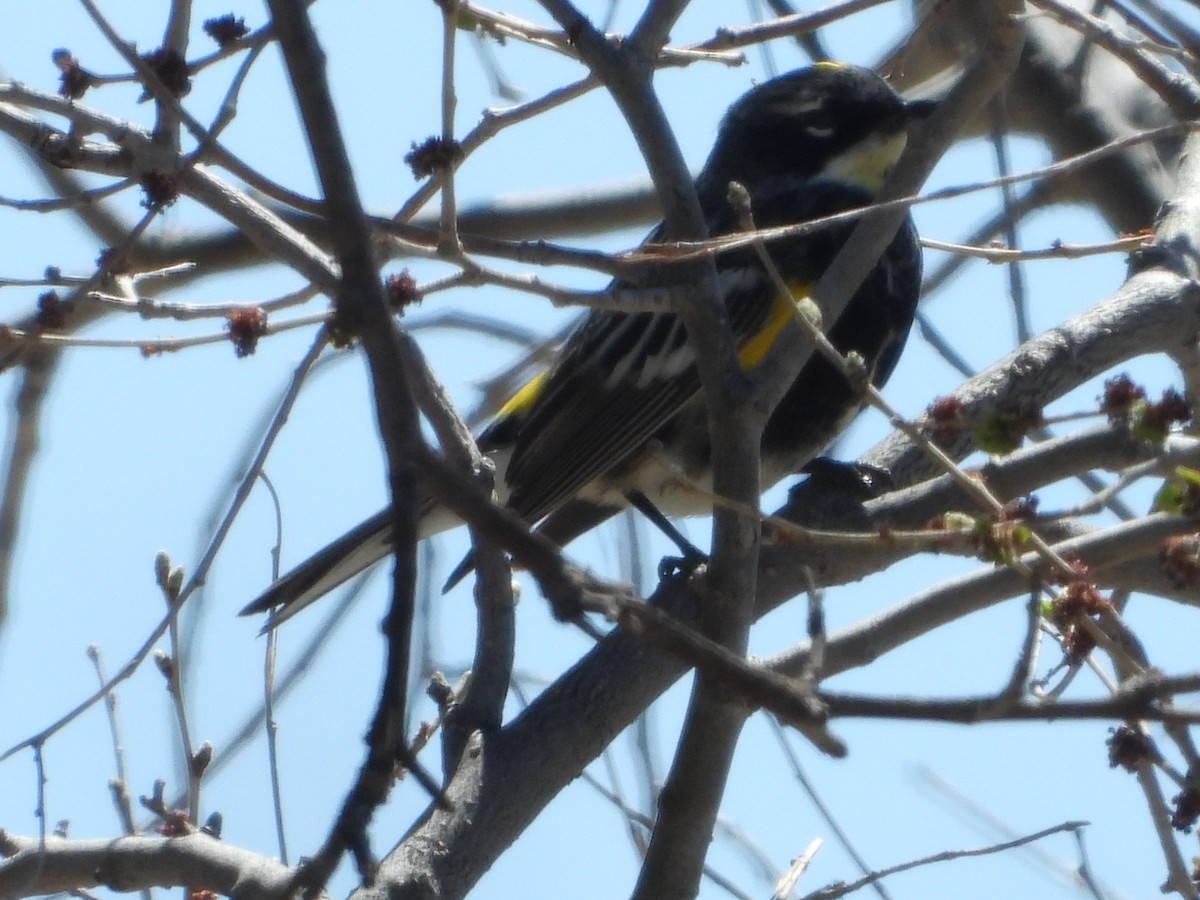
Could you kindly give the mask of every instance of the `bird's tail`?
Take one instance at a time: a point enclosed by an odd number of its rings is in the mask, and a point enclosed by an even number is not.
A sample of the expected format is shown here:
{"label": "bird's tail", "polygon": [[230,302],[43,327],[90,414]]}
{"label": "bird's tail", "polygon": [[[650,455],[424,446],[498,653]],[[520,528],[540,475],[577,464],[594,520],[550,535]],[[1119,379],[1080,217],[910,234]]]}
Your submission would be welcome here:
{"label": "bird's tail", "polygon": [[265,592],[241,610],[240,616],[271,612],[263,631],[273,628],[294,615],[325,594],[391,553],[390,509],[384,509],[321,550],[271,584]]}
{"label": "bird's tail", "polygon": [[[328,593],[393,552],[389,509],[384,509],[322,549],[271,584],[261,595],[241,610],[240,615],[270,613],[263,631],[274,628]],[[576,498],[566,503],[543,521],[537,531],[561,546],[606,520],[618,511],[618,507],[596,504]],[[420,534],[424,538],[452,527],[459,521],[428,497],[421,501]],[[471,571],[472,560],[469,555],[459,566],[447,585],[447,589]]]}
{"label": "bird's tail", "polygon": [[[391,509],[384,509],[340,537],[276,580],[257,598],[239,612],[242,616],[270,612],[264,631],[274,628],[326,594],[393,552],[390,521]],[[423,538],[453,526],[456,520],[435,504],[431,497],[421,500],[420,533]]]}

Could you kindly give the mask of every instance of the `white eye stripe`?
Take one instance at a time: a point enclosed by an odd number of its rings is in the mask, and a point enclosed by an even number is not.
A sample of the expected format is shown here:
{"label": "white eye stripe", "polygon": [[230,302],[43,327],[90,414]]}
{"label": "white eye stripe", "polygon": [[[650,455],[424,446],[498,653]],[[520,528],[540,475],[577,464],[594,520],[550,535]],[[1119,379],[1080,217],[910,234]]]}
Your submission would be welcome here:
{"label": "white eye stripe", "polygon": [[810,114],[822,109],[826,106],[826,102],[824,98],[797,98],[792,108],[792,114],[800,116]]}
{"label": "white eye stripe", "polygon": [[813,125],[805,127],[804,131],[810,135],[817,138],[827,138],[832,136],[835,132],[835,128],[831,126],[824,126]]}

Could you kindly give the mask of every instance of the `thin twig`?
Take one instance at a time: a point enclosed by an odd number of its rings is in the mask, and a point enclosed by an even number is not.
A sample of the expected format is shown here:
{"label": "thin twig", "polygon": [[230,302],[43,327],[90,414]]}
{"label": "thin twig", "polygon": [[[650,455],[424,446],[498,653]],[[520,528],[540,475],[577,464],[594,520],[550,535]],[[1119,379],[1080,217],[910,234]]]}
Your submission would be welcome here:
{"label": "thin twig", "polygon": [[[818,791],[816,785],[808,777],[801,764],[800,759],[789,741],[785,731],[774,717],[770,717],[768,721],[793,776],[796,780],[821,819],[833,833],[836,840],[860,872],[867,876],[872,870],[850,837]],[[883,900],[891,900],[891,895],[878,878],[870,884],[876,894]]]}
{"label": "thin twig", "polygon": [[[114,756],[115,768],[115,777],[110,780],[110,788],[119,819],[126,834],[132,834],[136,831],[128,787],[124,747],[117,714],[117,700],[115,692],[110,691],[105,697],[105,706]],[[104,668],[99,647],[93,644],[88,647],[87,653],[94,666],[99,684],[103,687],[108,681]]]}
{"label": "thin twig", "polygon": [[140,666],[166,631],[192,592],[202,585],[209,569],[250,491],[252,485],[294,404],[307,372],[325,345],[326,337],[323,331],[313,343],[308,353],[298,366],[288,390],[281,401],[280,410],[264,437],[259,451],[231,501],[230,508],[221,522],[193,571],[189,582],[183,587],[178,601],[158,623],[144,642],[106,684],[58,719],[34,735],[18,743],[0,755],[0,763],[22,749],[35,747],[60,730],[107,695],[115,685],[129,678]]}
{"label": "thin twig", "polygon": [[[285,865],[289,864],[283,810],[282,789],[279,766],[277,733],[278,729],[274,714],[276,687],[275,683],[278,629],[269,629],[265,636],[263,686],[263,723],[266,739],[277,840],[280,860]],[[259,477],[268,492],[275,515],[276,540],[271,551],[272,582],[279,578],[283,538],[283,522],[282,505],[278,494],[267,473],[259,471]]]}
{"label": "thin twig", "polygon": [[1034,842],[1056,833],[1077,831],[1088,823],[1071,821],[1013,840],[978,848],[953,851],[945,851],[879,870],[850,883],[834,885],[805,896],[804,900],[833,900],[847,895],[882,878],[923,866],[959,859],[986,855],[1002,852]]}
{"label": "thin twig", "polygon": [[[1007,268],[1010,300],[1012,304],[1017,343],[1024,343],[1032,337],[1033,331],[1029,318],[1027,291],[1023,272],[1017,263]],[[1008,146],[1008,129],[1007,112],[1003,95],[999,95],[993,98],[989,106],[991,114],[991,140],[994,150],[998,175],[1002,178],[1011,174]],[[1010,248],[1020,246],[1014,185],[1005,183],[1000,189],[1005,219],[1005,237]]]}

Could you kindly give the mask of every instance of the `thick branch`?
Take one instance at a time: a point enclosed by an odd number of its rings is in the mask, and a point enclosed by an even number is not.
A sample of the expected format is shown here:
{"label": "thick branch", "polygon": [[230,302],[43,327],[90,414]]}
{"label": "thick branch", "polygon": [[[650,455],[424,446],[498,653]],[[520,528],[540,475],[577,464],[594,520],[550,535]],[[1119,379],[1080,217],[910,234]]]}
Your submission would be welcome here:
{"label": "thick branch", "polygon": [[417,514],[418,510],[415,463],[426,455],[408,375],[372,250],[371,234],[355,183],[324,70],[324,56],[302,6],[283,0],[271,0],[270,8],[319,178],[341,273],[336,299],[341,326],[361,339],[371,370],[376,412],[387,457],[391,500],[391,532],[395,550],[391,606],[384,627],[389,649],[384,685],[368,738],[368,757],[325,845],[301,872],[301,881],[309,897],[322,887],[346,849],[353,849],[365,881],[372,876],[365,831],[369,817],[390,791],[395,762],[411,765],[404,731],[405,705],[416,583]]}
{"label": "thick branch", "polygon": [[0,854],[9,858],[0,861],[0,896],[15,898],[82,891],[100,886],[123,892],[173,886],[187,887],[192,892],[205,890],[243,900],[279,900],[292,872],[284,865],[199,832],[179,837],[123,837],[112,840],[71,840],[49,837],[41,850],[37,840],[0,831]]}

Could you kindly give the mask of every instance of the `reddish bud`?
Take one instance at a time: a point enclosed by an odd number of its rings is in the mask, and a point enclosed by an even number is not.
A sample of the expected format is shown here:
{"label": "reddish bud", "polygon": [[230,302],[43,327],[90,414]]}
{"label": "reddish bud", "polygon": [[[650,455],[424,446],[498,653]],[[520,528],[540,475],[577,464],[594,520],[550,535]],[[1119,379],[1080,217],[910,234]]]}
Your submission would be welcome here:
{"label": "reddish bud", "polygon": [[430,137],[420,144],[413,143],[410,152],[404,156],[405,163],[409,165],[415,178],[419,180],[452,169],[464,156],[461,146],[458,142],[444,140],[439,137]]}
{"label": "reddish bud", "polygon": [[950,442],[958,433],[971,427],[967,417],[965,408],[961,400],[953,397],[942,397],[936,399],[926,410],[933,439],[940,442]]}
{"label": "reddish bud", "polygon": [[1145,734],[1126,725],[1122,725],[1112,731],[1106,743],[1109,749],[1109,759],[1110,767],[1121,767],[1130,772],[1135,772],[1141,763],[1154,761],[1157,755],[1150,740]]}
{"label": "reddish bud", "polygon": [[60,72],[60,82],[59,91],[60,95],[72,100],[81,98],[84,94],[95,82],[95,77],[81,66],[78,60],[68,49],[57,49],[52,54],[52,60]]}
{"label": "reddish bud", "polygon": [[174,175],[160,170],[149,170],[143,174],[139,182],[144,194],[142,205],[148,209],[158,209],[172,204],[178,197],[178,184]]}
{"label": "reddish bud", "polygon": [[1177,589],[1182,589],[1194,583],[1200,574],[1200,533],[1191,533],[1183,535],[1174,535],[1164,540],[1160,549],[1160,562],[1162,569]]}
{"label": "reddish bud", "polygon": [[202,27],[206,34],[224,49],[234,44],[248,34],[249,30],[246,26],[244,18],[235,17],[231,12],[222,16],[205,20]]}
{"label": "reddish bud", "polygon": [[1136,402],[1144,400],[1146,396],[1145,390],[1140,386],[1134,383],[1128,374],[1122,373],[1113,378],[1105,381],[1103,397],[1099,398],[1101,412],[1108,416],[1110,422],[1116,422],[1128,416]]}
{"label": "reddish bud", "polygon": [[409,306],[421,300],[416,281],[406,267],[400,273],[390,275],[386,278],[384,286],[388,302],[392,309],[397,312],[401,312]]}
{"label": "reddish bud", "polygon": [[267,333],[268,316],[261,307],[242,307],[227,313],[227,329],[237,357],[243,358],[255,352],[259,338]]}
{"label": "reddish bud", "polygon": [[1185,790],[1173,798],[1174,808],[1171,821],[1172,828],[1189,834],[1200,817],[1200,789],[1195,786],[1188,786]]}
{"label": "reddish bud", "polygon": [[[143,60],[154,72],[166,88],[173,96],[180,97],[185,96],[190,90],[189,68],[186,61],[178,51],[168,48],[160,48],[142,56]],[[148,91],[141,99],[146,99],[151,95]]]}
{"label": "reddish bud", "polygon": [[47,291],[40,295],[37,300],[38,312],[36,316],[36,324],[40,329],[55,331],[64,329],[74,308],[73,303],[62,300],[55,291]]}

